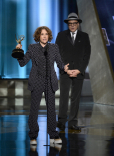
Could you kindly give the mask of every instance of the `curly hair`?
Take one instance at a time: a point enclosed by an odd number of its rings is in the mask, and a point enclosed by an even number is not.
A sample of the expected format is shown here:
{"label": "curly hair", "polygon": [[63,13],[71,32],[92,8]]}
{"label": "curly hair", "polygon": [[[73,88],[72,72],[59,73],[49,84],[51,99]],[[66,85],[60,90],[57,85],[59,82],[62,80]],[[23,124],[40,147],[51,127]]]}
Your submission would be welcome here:
{"label": "curly hair", "polygon": [[42,27],[38,27],[35,32],[33,36],[34,40],[37,42],[41,41],[40,40],[41,31],[44,29],[47,31],[48,35],[48,40],[50,43],[53,38],[52,33],[52,32],[49,28],[45,26],[40,26]]}

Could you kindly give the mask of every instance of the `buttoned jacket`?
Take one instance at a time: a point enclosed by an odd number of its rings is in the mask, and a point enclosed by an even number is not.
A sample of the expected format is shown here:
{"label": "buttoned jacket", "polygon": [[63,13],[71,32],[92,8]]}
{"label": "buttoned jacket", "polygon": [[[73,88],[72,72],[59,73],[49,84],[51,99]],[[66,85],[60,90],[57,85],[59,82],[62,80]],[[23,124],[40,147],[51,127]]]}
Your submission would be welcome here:
{"label": "buttoned jacket", "polygon": [[[40,44],[38,43],[36,44],[30,44],[28,48],[28,50],[24,56],[23,58],[19,59],[18,60],[20,66],[22,67],[26,65],[29,61],[31,58],[32,62],[32,66],[29,77],[28,84],[28,88],[31,92],[34,89],[35,85],[36,79],[38,72],[39,71],[43,69],[40,65],[42,60],[42,55],[40,55]],[[58,82],[56,74],[54,67],[54,62],[56,62],[59,69],[63,71],[64,73],[64,64],[61,59],[61,57],[59,53],[59,49],[57,44],[54,44],[48,43],[47,53],[48,57],[49,67],[48,67],[50,71],[50,79],[52,86],[53,91],[56,91],[58,88]],[[39,75],[40,77],[42,76],[40,75]],[[39,68],[40,66],[40,69]]]}
{"label": "buttoned jacket", "polygon": [[[69,64],[69,69],[77,69],[82,73],[78,74],[77,79],[84,79],[85,71],[87,66],[89,62],[91,50],[91,48],[88,34],[79,30],[77,32],[76,38],[74,43],[72,42],[71,33],[70,35],[70,30],[66,30],[64,31],[63,31],[59,33],[58,34],[57,38],[56,39],[56,45],[57,43],[59,47],[59,51],[62,59],[64,63],[65,64],[69,63],[70,65]],[[68,76],[65,72],[64,75]]]}

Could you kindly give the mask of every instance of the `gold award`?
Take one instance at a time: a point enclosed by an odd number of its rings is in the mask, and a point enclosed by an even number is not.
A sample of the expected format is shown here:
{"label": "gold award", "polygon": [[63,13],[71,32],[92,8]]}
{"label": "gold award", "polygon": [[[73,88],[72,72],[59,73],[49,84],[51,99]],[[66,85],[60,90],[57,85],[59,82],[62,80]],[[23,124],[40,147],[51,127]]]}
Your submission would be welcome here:
{"label": "gold award", "polygon": [[[22,58],[24,55],[24,50],[19,48],[17,48],[13,50],[12,53],[12,57],[15,58]],[[16,43],[17,42],[19,44],[21,44],[21,41],[25,39],[25,36],[24,35],[20,35],[18,38],[18,40],[15,34]]]}

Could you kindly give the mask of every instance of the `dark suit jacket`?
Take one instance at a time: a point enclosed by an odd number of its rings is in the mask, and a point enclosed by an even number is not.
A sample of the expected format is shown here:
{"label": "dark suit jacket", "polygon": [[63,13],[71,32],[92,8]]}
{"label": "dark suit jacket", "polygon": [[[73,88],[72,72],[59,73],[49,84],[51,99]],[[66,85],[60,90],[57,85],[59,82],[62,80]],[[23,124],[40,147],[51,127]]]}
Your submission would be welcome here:
{"label": "dark suit jacket", "polygon": [[[31,58],[32,62],[32,66],[29,77],[28,84],[28,88],[31,92],[35,86],[35,83],[34,83],[36,80],[37,75],[35,74],[38,74],[37,70],[42,70],[42,68],[39,69],[39,66],[42,60],[42,58],[39,51],[40,51],[40,44],[39,43],[35,44],[30,44],[28,48],[28,50],[24,56],[23,58],[19,59],[18,60],[19,63],[21,67],[25,66]],[[60,52],[59,54],[59,49],[57,44],[54,44],[48,43],[47,53],[48,57],[48,59],[50,67],[50,78],[52,86],[53,91],[56,91],[58,88],[58,82],[55,70],[54,69],[54,62],[56,61],[58,68],[64,72],[64,65],[61,59]]]}
{"label": "dark suit jacket", "polygon": [[[89,39],[88,34],[78,30],[76,38],[74,44],[73,43],[71,37],[70,30],[65,30],[65,31],[58,33],[58,35],[56,39],[56,43],[59,47],[59,51],[62,59],[64,63],[65,64],[69,63],[70,65],[69,64],[69,69],[78,69],[81,73],[82,74],[78,74],[77,79],[84,79],[85,71],[86,68],[88,64],[90,56],[91,50],[90,42]],[[67,76],[68,76],[65,72],[64,74]]]}

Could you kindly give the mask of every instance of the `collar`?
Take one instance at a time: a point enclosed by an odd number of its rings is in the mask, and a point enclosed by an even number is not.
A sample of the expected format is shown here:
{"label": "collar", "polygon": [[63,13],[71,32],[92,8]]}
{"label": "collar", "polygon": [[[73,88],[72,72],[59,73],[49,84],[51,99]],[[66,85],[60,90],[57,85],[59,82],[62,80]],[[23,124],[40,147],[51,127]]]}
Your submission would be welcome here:
{"label": "collar", "polygon": [[[74,32],[76,36],[77,33],[79,31],[77,30]],[[72,36],[72,32],[70,31],[71,36]]]}
{"label": "collar", "polygon": [[39,41],[39,43],[40,47],[44,48],[47,47],[48,42],[44,47],[40,44],[40,43]]}
{"label": "collar", "polygon": [[47,50],[47,48],[48,42],[43,48],[42,46],[39,41],[39,44],[40,48],[43,52]]}

